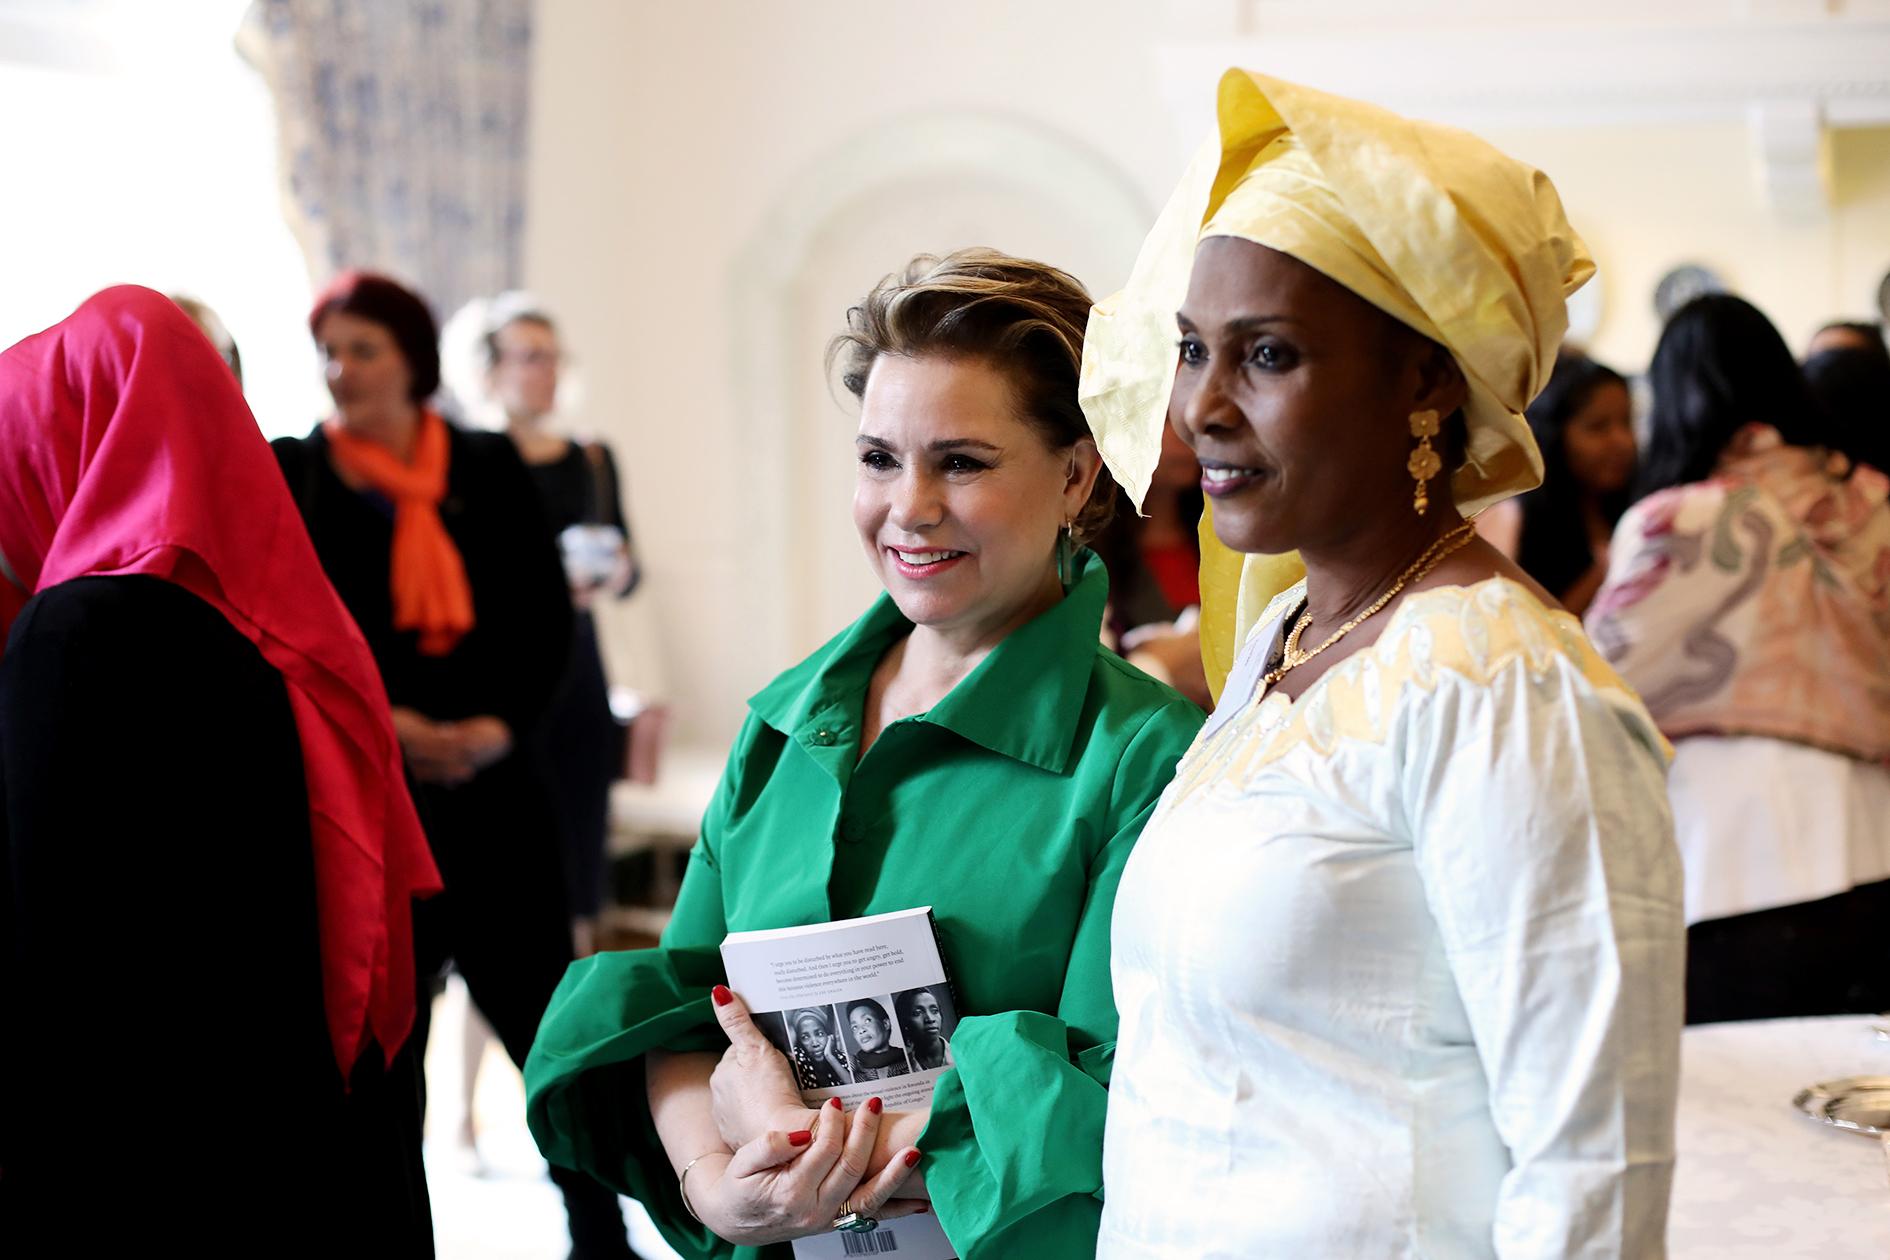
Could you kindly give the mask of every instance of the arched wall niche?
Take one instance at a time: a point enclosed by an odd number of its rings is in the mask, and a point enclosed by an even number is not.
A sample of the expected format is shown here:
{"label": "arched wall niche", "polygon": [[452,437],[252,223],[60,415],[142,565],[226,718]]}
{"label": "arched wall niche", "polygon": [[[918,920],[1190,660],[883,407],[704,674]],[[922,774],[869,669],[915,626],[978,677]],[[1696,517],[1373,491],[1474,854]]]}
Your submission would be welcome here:
{"label": "arched wall niche", "polygon": [[851,398],[827,381],[823,355],[850,307],[881,277],[915,256],[981,244],[1052,263],[1075,274],[1100,298],[1124,282],[1153,211],[1125,174],[1100,154],[1050,129],[997,114],[966,112],[905,115],[869,129],[810,166],[771,210],[737,259],[731,281],[739,439],[746,483],[744,547],[756,616],[747,636],[756,651],[782,664],[800,658],[854,619],[878,591],[851,522],[856,412]]}

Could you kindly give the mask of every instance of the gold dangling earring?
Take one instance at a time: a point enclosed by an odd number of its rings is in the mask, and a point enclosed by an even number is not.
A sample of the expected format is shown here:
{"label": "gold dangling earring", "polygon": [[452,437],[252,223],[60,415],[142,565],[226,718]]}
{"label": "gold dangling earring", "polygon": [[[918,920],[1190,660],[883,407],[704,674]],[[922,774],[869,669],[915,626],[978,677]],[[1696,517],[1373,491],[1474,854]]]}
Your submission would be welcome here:
{"label": "gold dangling earring", "polygon": [[1427,511],[1429,500],[1427,482],[1441,471],[1441,459],[1433,447],[1431,439],[1440,433],[1439,413],[1434,410],[1427,409],[1412,413],[1409,418],[1411,436],[1419,439],[1417,448],[1412,452],[1407,462],[1407,469],[1416,482],[1413,505],[1418,515],[1423,516]]}

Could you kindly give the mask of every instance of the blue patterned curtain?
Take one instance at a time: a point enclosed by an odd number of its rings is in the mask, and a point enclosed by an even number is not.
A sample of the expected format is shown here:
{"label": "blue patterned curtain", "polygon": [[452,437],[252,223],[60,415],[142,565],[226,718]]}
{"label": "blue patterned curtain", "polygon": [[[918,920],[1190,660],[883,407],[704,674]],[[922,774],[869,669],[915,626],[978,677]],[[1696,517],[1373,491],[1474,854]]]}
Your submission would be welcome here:
{"label": "blue patterned curtain", "polygon": [[245,16],[238,44],[268,83],[277,111],[285,209],[318,286],[343,267],[369,267],[388,272],[419,287],[442,317],[472,296],[517,287],[521,277],[530,75],[532,0],[255,0]]}

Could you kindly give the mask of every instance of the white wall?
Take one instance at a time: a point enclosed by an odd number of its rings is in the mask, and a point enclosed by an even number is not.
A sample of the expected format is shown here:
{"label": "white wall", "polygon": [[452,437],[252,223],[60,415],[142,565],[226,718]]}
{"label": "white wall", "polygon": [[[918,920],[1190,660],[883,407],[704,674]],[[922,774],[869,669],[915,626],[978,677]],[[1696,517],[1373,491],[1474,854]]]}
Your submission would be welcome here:
{"label": "white wall", "polygon": [[1824,219],[1804,222],[1778,216],[1765,203],[1754,175],[1750,138],[1740,124],[1704,124],[1547,130],[1484,129],[1491,141],[1550,174],[1598,263],[1604,301],[1601,325],[1589,348],[1622,371],[1644,370],[1660,331],[1651,296],[1660,275],[1680,261],[1709,265],[1734,290],[1764,309],[1796,351],[1818,327],[1838,317],[1873,318],[1876,285],[1890,269],[1890,128],[1834,131],[1832,205]]}
{"label": "white wall", "polygon": [[[1115,222],[1131,204],[1150,218],[1185,161],[1157,72],[1163,44],[1216,35],[1206,18],[1226,7],[1193,0],[957,0],[953,3],[701,0],[686,5],[541,0],[527,281],[562,313],[589,386],[585,422],[608,434],[622,455],[650,580],[646,599],[685,739],[726,739],[742,717],[744,697],[842,623],[872,589],[846,525],[848,415],[820,392],[818,352],[851,296],[910,252],[979,243],[1035,253],[1074,269],[1099,293],[1121,283],[1140,234]],[[1890,261],[1890,129],[1836,132],[1832,208],[1822,221],[1788,224],[1768,210],[1745,129],[1734,121],[1486,130],[1499,144],[1550,171],[1602,264],[1607,302],[1594,350],[1629,370],[1644,365],[1657,332],[1649,297],[1658,274],[1680,260],[1703,260],[1772,314],[1795,347],[1827,317],[1862,314]],[[956,154],[928,173],[923,162],[874,182],[901,127]],[[1035,137],[1040,156],[1019,164],[1020,137]],[[841,191],[824,205],[815,186],[825,181]],[[1265,2],[1257,11],[1271,21],[1287,7]]]}
{"label": "white wall", "polygon": [[[725,739],[742,718],[745,697],[864,607],[863,561],[846,531],[851,419],[818,382],[820,348],[868,283],[915,252],[979,243],[1046,256],[1105,292],[1126,277],[1141,229],[1126,200],[1146,219],[1182,165],[1149,89],[1142,51],[1154,8],[1131,0],[1021,5],[979,0],[942,5],[805,2],[594,5],[577,0],[544,0],[539,23],[527,283],[563,314],[567,338],[584,360],[588,423],[612,438],[626,468],[634,517],[667,681],[687,739]],[[1039,171],[1007,168],[1027,136],[1115,206],[1107,240],[1033,180]],[[959,159],[876,184],[867,156],[907,123]],[[854,199],[823,208],[806,183],[810,170],[855,189]],[[777,239],[796,254],[785,275],[758,278]],[[1070,18],[1081,13],[1081,56],[1049,53],[1072,48]],[[786,406],[767,392],[780,379],[796,398]]]}

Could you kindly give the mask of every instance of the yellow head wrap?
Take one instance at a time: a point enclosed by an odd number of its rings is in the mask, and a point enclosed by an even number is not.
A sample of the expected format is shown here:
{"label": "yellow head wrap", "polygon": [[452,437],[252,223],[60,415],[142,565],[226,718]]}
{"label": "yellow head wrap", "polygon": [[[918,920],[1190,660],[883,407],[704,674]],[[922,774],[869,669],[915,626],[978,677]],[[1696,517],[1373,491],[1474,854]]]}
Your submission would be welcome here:
{"label": "yellow head wrap", "polygon": [[[1452,353],[1468,382],[1466,461],[1451,479],[1455,505],[1467,515],[1541,482],[1541,459],[1521,411],[1545,384],[1566,327],[1566,299],[1595,269],[1547,177],[1467,133],[1235,68],[1218,85],[1218,131],[1192,162],[1144,245],[1126,289],[1094,307],[1085,342],[1080,399],[1102,454],[1118,482],[1140,504],[1156,465],[1176,363],[1176,312],[1185,297],[1196,244],[1210,236],[1234,236],[1276,249],[1313,267]],[[1202,652],[1216,693],[1244,633],[1271,597],[1304,573],[1296,556],[1243,556],[1220,545],[1206,518],[1202,524]]]}

